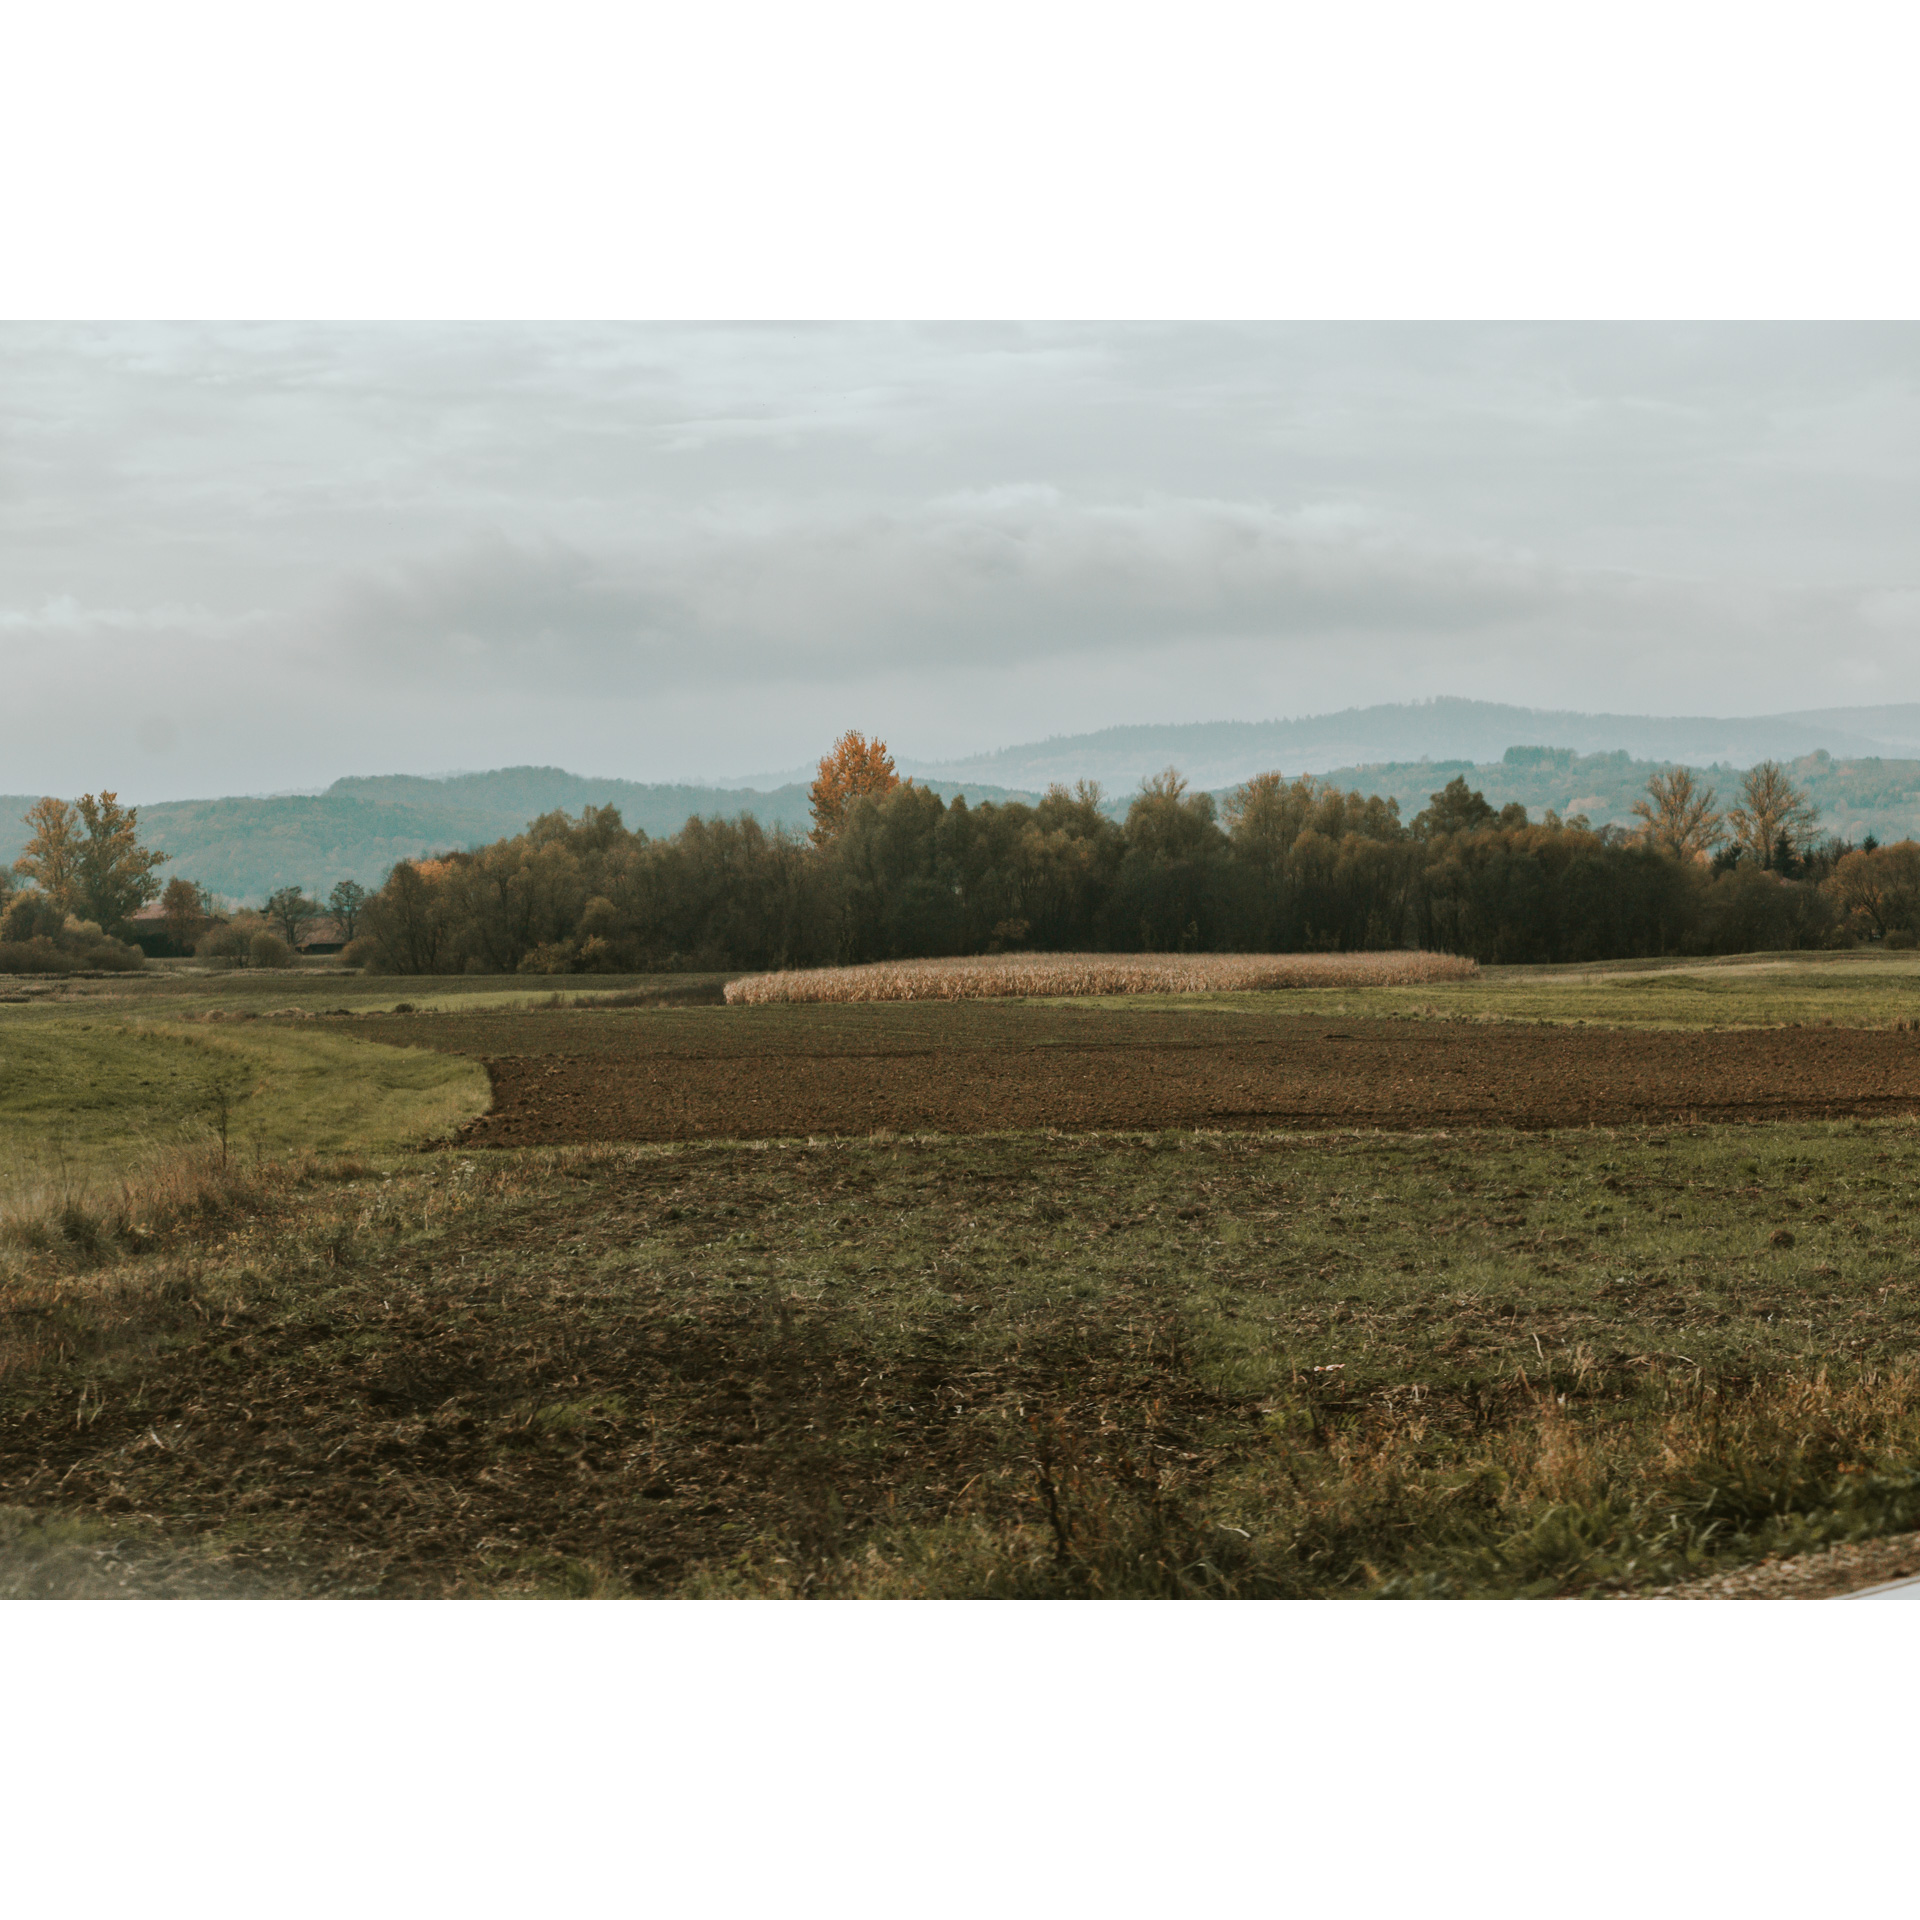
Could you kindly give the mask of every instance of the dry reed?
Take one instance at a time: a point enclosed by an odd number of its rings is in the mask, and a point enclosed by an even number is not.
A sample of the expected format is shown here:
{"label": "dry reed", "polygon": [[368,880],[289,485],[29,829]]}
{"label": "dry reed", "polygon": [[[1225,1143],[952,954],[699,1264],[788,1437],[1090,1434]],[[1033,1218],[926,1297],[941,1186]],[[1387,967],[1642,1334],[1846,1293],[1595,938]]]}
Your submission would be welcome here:
{"label": "dry reed", "polygon": [[1474,978],[1479,969],[1472,959],[1420,951],[1328,954],[1008,954],[959,959],[930,959],[761,974],[730,981],[724,992],[728,1003],[956,1000],[1004,996],[1052,997],[1423,985]]}

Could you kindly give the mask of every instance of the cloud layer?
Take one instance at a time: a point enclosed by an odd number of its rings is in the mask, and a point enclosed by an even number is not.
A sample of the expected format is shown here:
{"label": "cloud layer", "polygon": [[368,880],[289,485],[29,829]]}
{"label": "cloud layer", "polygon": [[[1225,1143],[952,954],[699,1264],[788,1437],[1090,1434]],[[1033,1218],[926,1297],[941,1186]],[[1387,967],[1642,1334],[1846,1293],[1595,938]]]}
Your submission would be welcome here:
{"label": "cloud layer", "polygon": [[1920,329],[1783,327],[487,328],[0,329],[0,638],[10,685],[0,792],[116,784],[143,797],[320,784],[341,773],[543,761],[639,779],[731,774],[806,761],[842,725],[872,726],[916,758],[1133,720],[1262,717],[1449,692],[1555,707],[1726,712],[1920,698],[1920,581],[1909,532],[1920,504]]}

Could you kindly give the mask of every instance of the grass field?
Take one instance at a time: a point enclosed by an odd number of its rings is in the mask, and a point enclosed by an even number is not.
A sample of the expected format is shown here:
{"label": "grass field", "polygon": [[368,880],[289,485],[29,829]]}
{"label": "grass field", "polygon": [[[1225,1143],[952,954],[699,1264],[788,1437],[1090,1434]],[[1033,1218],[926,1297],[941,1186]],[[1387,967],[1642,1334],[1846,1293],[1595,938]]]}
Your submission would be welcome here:
{"label": "grass field", "polygon": [[424,1049],[381,1046],[346,1034],[265,1023],[197,1026],[116,1016],[99,1006],[87,1013],[15,1018],[0,1028],[0,1226],[75,1202],[99,1206],[122,1183],[195,1150],[255,1158],[309,1152],[386,1152],[447,1135],[485,1108],[489,1092],[485,1072],[475,1062]]}
{"label": "grass field", "polygon": [[[991,1134],[412,1152],[486,1097],[458,1036],[504,1020],[547,1022],[549,989],[518,1005],[460,983],[290,979],[138,982],[0,1006],[0,1142],[83,1162],[95,1190],[72,1210],[20,1193],[0,1242],[0,1593],[213,1594],[1523,1595],[1640,1593],[1761,1557],[1920,1525],[1920,1127],[1895,1120],[1431,1132]],[[1654,1026],[1892,1024],[1920,991],[1920,965],[1851,954],[1788,967],[1509,974],[1366,1006],[1429,1018],[1580,1019],[1627,1004]],[[472,1009],[422,1021],[193,1020],[189,1015],[335,1004],[369,1015],[398,1001]],[[616,1003],[647,984],[607,981],[607,1022],[766,1021],[767,1011]],[[225,1169],[210,1144],[206,1086],[223,1071],[245,1082]],[[1232,996],[1279,1019],[1315,995]]]}
{"label": "grass field", "polygon": [[[1620,962],[1564,967],[1485,967],[1471,980],[1402,986],[1301,988],[1243,993],[1128,994],[1097,1002],[1136,1011],[1170,1010],[1198,1014],[1223,1006],[1275,1015],[1334,1013],[1427,1019],[1509,1019],[1675,1028],[1796,1024],[1882,1025],[1920,1017],[1920,953],[1851,952],[1749,955],[1709,961]],[[532,1009],[553,1005],[718,1005],[732,974],[569,976],[529,983],[493,975],[415,978],[344,973],[331,967],[305,967],[283,973],[207,973],[155,968],[142,975],[66,982],[0,983],[0,1036],[22,1015],[109,1002],[116,1008],[178,1019],[218,1009],[267,1015],[284,1008],[372,1013],[406,1007],[445,1012]]]}

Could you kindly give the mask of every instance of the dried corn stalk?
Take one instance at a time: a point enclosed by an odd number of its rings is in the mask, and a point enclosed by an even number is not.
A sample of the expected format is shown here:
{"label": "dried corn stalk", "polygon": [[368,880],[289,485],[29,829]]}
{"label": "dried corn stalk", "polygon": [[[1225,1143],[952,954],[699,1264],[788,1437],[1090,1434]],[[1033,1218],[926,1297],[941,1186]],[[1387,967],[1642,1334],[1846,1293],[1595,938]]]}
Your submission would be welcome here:
{"label": "dried corn stalk", "polygon": [[1222,992],[1315,987],[1359,987],[1421,985],[1474,978],[1478,964],[1463,957],[1414,951],[1381,953],[1288,955],[1202,954],[1198,955],[1010,954],[961,959],[930,959],[762,974],[733,981],[724,990],[728,1003],[892,1001],[1020,996],[1054,997],[1140,993]]}

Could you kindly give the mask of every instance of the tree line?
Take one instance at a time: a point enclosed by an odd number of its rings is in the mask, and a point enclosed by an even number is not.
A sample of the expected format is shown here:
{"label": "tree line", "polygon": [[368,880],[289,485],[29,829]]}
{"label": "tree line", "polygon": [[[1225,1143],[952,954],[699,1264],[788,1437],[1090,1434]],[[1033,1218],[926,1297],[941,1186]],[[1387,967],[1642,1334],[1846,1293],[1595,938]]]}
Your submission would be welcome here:
{"label": "tree line", "polygon": [[[1097,786],[1055,787],[1035,804],[950,802],[899,777],[883,744],[849,733],[821,763],[807,837],[755,821],[692,819],[671,837],[627,829],[612,806],[546,814],[491,846],[398,863],[374,895],[346,882],[327,904],[349,938],[346,960],[395,973],[577,973],[764,969],[1007,951],[1359,951],[1417,947],[1467,954],[1486,963],[1557,962],[1848,945],[1862,938],[1909,946],[1920,936],[1920,845],[1821,840],[1815,811],[1774,762],[1753,768],[1726,810],[1682,768],[1653,776],[1633,830],[1493,805],[1457,777],[1409,822],[1396,801],[1268,772],[1245,782],[1220,805],[1171,770],[1143,783],[1121,820],[1110,817]],[[138,846],[135,816],[111,796],[41,804],[14,898],[0,875],[0,969],[20,967],[23,941],[45,961],[62,940],[100,956],[159,889],[153,870],[166,858]],[[160,896],[177,949],[277,965],[321,907],[294,888],[278,889],[264,912],[218,920],[197,888],[175,879]]]}
{"label": "tree line", "polygon": [[1441,949],[1496,963],[1578,961],[1851,944],[1860,936],[1910,941],[1920,920],[1920,850],[1819,840],[1816,815],[1774,762],[1752,769],[1726,812],[1682,770],[1654,778],[1634,830],[1493,806],[1457,778],[1405,823],[1396,802],[1270,772],[1242,784],[1221,807],[1172,770],[1145,782],[1120,821],[1108,816],[1097,786],[1056,787],[1036,804],[950,802],[897,777],[883,747],[850,734],[820,766],[812,833],[804,840],[753,820],[691,820],[671,838],[627,830],[612,807],[546,815],[490,847],[400,864],[367,906],[351,957],[393,972],[569,973],[765,969],[1016,950],[1191,951]]}
{"label": "tree line", "polygon": [[[276,889],[259,908],[222,913],[199,885],[176,875],[162,889],[156,872],[171,857],[141,844],[137,809],[122,805],[112,790],[68,802],[45,796],[23,818],[30,831],[25,850],[10,870],[0,866],[0,973],[135,969],[150,955],[215,957],[264,966],[287,965],[303,939],[324,916],[332,919],[350,942],[369,891],[349,879],[334,886],[324,907],[295,886]],[[158,917],[142,912],[158,900]]]}

